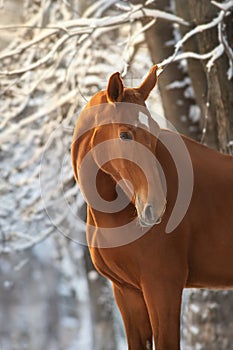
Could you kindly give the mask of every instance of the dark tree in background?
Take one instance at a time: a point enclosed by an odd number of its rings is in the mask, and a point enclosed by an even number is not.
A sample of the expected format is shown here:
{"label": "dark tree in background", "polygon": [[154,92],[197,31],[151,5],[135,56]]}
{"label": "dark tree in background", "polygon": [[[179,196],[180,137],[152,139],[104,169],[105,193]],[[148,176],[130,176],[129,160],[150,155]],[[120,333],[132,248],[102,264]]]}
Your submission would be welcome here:
{"label": "dark tree in background", "polygon": [[[197,102],[202,111],[202,126],[207,123],[206,143],[215,146],[223,152],[230,153],[231,149],[230,142],[233,138],[233,83],[232,76],[228,73],[229,67],[229,61],[233,64],[233,12],[231,11],[219,25],[206,31],[200,32],[195,38],[190,41],[191,49],[193,45],[200,54],[210,51],[219,45],[219,41],[222,42],[225,49],[225,53],[215,61],[209,72],[205,60],[197,63],[190,59],[188,61],[188,72],[191,78]],[[210,1],[192,0],[187,1],[181,0],[176,0],[176,12],[195,26],[209,22],[221,15],[218,6]],[[205,120],[206,100],[210,104],[208,116],[208,120]],[[190,51],[188,44],[184,46],[184,51]]]}
{"label": "dark tree in background", "polygon": [[[231,150],[231,141],[233,137],[233,88],[232,77],[228,76],[229,65],[229,61],[233,62],[233,13],[229,11],[223,22],[190,38],[183,46],[183,52],[189,52],[190,51],[203,54],[212,50],[219,45],[219,36],[222,35],[223,46],[226,39],[230,46],[226,48],[225,53],[214,62],[210,70],[206,66],[207,60],[199,60],[188,58],[186,67],[179,62],[175,62],[168,67],[159,80],[159,88],[166,117],[175,125],[180,132],[199,140],[204,127],[207,127],[205,138],[205,143],[227,153]],[[201,24],[209,23],[220,15],[220,8],[208,0],[158,0],[151,5],[159,9],[170,12],[173,11],[179,16],[188,21],[193,28]],[[189,31],[190,27],[174,25],[158,18],[155,25],[145,33],[146,38],[152,59],[154,63],[159,62],[173,54],[175,44],[177,40]],[[132,0],[133,3],[146,3],[142,0]],[[208,101],[210,105],[208,111],[206,104]],[[174,82],[179,82],[179,84],[174,84]]]}

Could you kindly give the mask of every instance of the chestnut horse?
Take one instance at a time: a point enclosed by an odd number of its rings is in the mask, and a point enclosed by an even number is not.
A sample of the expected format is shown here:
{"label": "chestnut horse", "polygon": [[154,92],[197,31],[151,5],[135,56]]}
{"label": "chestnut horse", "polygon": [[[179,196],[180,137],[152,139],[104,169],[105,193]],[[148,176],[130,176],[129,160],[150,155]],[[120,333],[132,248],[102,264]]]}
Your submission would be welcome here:
{"label": "chestnut horse", "polygon": [[[233,157],[222,154],[173,131],[161,129],[150,115],[145,102],[157,80],[157,66],[154,66],[139,88],[125,88],[118,72],[111,76],[106,90],[95,93],[81,114],[76,125],[72,147],[72,159],[74,174],[87,202],[87,239],[92,259],[97,270],[112,281],[115,298],[123,318],[129,350],[153,349],[153,339],[157,350],[180,350],[180,313],[183,288],[198,288],[229,289],[233,288]],[[173,223],[169,222],[176,208],[176,213]]]}

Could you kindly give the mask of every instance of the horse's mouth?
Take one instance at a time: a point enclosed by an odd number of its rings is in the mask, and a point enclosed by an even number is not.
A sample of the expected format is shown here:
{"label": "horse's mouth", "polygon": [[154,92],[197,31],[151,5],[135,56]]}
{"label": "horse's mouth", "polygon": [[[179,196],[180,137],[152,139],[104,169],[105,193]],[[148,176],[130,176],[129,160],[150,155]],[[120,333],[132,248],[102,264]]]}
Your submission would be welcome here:
{"label": "horse's mouth", "polygon": [[139,222],[141,227],[150,227],[154,225],[156,223],[150,223],[145,221],[141,218],[139,216]]}
{"label": "horse's mouth", "polygon": [[148,222],[144,220],[140,217],[139,216],[139,220],[140,226],[145,227],[150,227],[154,225],[160,224],[162,220],[161,216],[158,220],[157,219],[154,223],[154,221],[152,222]]}

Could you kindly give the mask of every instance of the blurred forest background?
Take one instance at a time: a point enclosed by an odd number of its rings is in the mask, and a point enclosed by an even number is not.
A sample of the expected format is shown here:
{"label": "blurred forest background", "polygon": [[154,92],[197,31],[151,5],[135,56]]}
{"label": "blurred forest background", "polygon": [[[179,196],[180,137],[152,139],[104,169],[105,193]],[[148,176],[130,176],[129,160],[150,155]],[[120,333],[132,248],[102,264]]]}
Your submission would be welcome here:
{"label": "blurred forest background", "polygon": [[[73,129],[79,112],[94,93],[104,88],[110,74],[118,70],[122,73],[126,85],[136,86],[154,63],[168,64],[159,79],[158,90],[154,91],[149,102],[150,113],[163,115],[181,132],[223,152],[232,153],[233,137],[233,1],[185,0],[130,0],[0,0],[0,249],[0,350],[122,350],[126,348],[124,334],[120,317],[113,300],[110,283],[97,274],[91,263],[85,241],[85,205],[78,188],[73,178],[69,153]],[[223,291],[191,290],[184,293],[182,330],[182,342],[184,350],[233,350],[233,291]]]}

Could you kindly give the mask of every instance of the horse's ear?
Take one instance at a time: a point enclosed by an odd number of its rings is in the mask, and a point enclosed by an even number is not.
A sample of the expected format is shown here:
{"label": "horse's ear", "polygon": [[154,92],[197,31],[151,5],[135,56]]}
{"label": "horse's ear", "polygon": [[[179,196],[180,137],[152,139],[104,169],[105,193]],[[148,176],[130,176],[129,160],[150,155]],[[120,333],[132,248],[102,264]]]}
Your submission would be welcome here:
{"label": "horse's ear", "polygon": [[151,91],[155,86],[157,82],[157,70],[159,69],[157,65],[154,65],[151,69],[146,77],[139,87],[140,88],[137,88],[138,91],[144,100],[145,101],[148,97]]}
{"label": "horse's ear", "polygon": [[109,80],[107,88],[107,100],[110,102],[121,102],[123,98],[124,90],[124,88],[122,80],[119,72],[115,72],[117,73],[112,74]]}

